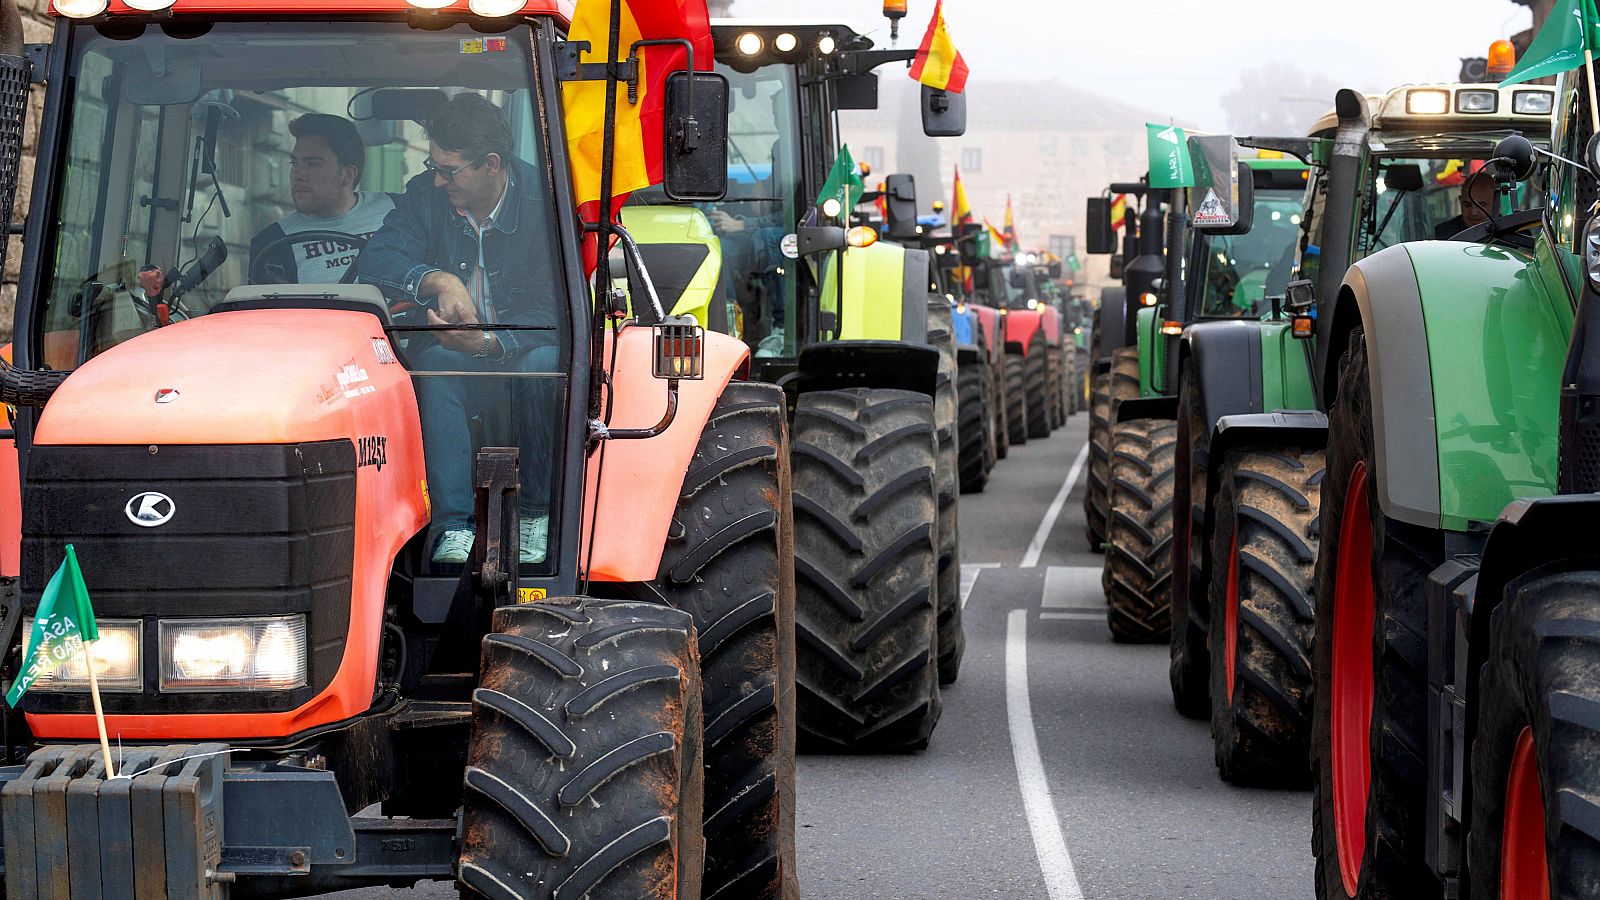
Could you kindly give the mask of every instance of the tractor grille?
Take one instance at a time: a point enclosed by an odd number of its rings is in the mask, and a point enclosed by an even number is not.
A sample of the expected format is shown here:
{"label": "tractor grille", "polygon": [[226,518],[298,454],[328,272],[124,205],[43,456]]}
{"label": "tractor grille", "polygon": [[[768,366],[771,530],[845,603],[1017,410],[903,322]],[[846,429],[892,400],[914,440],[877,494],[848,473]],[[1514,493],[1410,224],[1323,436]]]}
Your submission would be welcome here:
{"label": "tractor grille", "polygon": [[[354,545],[356,453],[350,440],[290,445],[180,446],[36,446],[30,450],[24,495],[21,588],[25,610],[32,614],[68,543],[74,544],[98,618],[145,618],[145,694],[105,694],[107,711],[157,713],[280,711],[297,708],[327,685],[340,664],[349,621]],[[159,655],[156,620],[162,617],[252,616],[303,613],[307,616],[307,687],[294,691],[160,694],[156,690]],[[30,711],[81,711],[89,708],[86,694],[29,693]]]}

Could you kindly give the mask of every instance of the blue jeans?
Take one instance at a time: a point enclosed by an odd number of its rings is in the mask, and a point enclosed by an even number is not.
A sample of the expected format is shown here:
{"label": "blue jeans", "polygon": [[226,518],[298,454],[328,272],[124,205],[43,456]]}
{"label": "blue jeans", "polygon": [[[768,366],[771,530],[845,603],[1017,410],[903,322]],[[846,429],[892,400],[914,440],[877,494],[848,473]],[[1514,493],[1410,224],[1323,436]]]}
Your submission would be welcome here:
{"label": "blue jeans", "polygon": [[434,525],[444,528],[472,526],[475,522],[473,476],[475,453],[468,420],[475,415],[483,422],[485,445],[500,446],[510,436],[520,449],[521,510],[524,517],[549,514],[551,481],[556,465],[556,435],[562,431],[558,397],[559,381],[551,378],[494,378],[494,374],[554,373],[561,357],[557,346],[539,346],[505,360],[478,359],[436,344],[407,357],[411,370],[418,372],[471,372],[485,375],[421,375],[415,379]]}

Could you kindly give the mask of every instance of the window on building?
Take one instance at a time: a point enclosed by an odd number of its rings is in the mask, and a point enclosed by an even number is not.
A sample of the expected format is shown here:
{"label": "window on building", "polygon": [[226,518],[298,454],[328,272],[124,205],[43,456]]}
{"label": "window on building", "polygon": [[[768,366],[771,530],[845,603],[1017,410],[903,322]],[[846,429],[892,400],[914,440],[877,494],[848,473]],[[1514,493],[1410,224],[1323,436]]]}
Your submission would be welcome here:
{"label": "window on building", "polygon": [[961,149],[961,167],[964,171],[971,172],[977,172],[982,170],[982,148],[974,147],[969,147]]}
{"label": "window on building", "polygon": [[880,146],[867,146],[862,149],[858,162],[867,164],[874,172],[882,171],[884,166],[884,148]]}

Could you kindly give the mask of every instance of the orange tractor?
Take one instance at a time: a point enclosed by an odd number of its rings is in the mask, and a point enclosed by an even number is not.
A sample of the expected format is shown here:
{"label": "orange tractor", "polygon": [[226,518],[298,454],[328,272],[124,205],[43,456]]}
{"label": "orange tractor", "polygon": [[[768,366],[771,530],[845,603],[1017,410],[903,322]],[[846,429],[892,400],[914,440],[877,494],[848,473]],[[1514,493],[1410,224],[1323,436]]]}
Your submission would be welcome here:
{"label": "orange tractor", "polygon": [[[0,209],[11,210],[25,126],[38,134],[24,238],[11,364],[0,369],[0,398],[11,407],[15,461],[3,471],[3,676],[17,678],[30,618],[68,545],[74,546],[100,625],[95,649],[45,673],[5,716],[0,814],[6,897],[280,896],[450,878],[470,897],[794,897],[794,605],[786,416],[780,389],[738,380],[749,364],[744,344],[665,315],[631,238],[605,214],[581,210],[575,172],[598,170],[609,199],[613,155],[656,128],[668,194],[714,200],[725,186],[727,87],[710,68],[710,33],[686,15],[682,36],[645,38],[641,28],[671,5],[595,0],[610,31],[580,44],[571,5],[557,0],[55,0],[52,42],[23,48],[14,0],[0,4]],[[617,240],[625,292],[591,250]],[[114,748],[109,773],[97,740],[96,695]],[[45,85],[42,117],[24,124],[30,83]],[[566,133],[604,119],[591,146]]]}

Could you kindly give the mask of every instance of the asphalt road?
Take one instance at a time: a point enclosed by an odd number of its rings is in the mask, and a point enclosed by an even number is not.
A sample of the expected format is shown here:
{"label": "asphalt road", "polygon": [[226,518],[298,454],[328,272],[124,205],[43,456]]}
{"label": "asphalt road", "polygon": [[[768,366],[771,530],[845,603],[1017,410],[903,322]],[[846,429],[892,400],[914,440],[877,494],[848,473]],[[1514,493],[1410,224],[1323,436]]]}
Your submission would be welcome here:
{"label": "asphalt road", "polygon": [[[798,855],[802,890],[807,898],[879,900],[994,897],[1069,900],[1077,898],[1300,898],[1313,896],[1308,792],[1233,789],[1216,778],[1207,725],[1180,717],[1171,706],[1164,646],[1114,645],[1107,631],[1099,582],[1101,557],[1088,551],[1084,540],[1081,473],[1043,540],[1035,538],[1083,448],[1088,416],[1080,413],[1051,438],[1012,449],[983,494],[962,495],[960,512],[967,649],[960,682],[945,690],[943,717],[926,753],[901,757],[802,757],[798,777]],[[334,897],[453,897],[453,886],[438,883],[412,891],[350,891]]]}

